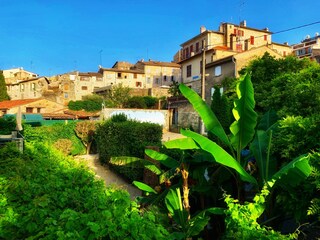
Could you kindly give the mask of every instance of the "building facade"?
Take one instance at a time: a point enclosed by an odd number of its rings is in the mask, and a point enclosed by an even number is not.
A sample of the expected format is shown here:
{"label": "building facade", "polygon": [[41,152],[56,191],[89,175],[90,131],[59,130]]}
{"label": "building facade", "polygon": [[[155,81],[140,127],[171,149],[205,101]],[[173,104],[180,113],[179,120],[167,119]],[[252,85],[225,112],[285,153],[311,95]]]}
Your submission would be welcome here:
{"label": "building facade", "polygon": [[[272,42],[272,33],[266,28],[262,30],[248,27],[244,21],[239,25],[228,23],[222,23],[220,26],[218,31],[207,30],[204,26],[200,28],[200,34],[199,34],[185,42],[181,44],[181,48],[178,53],[174,57],[174,61],[181,65],[182,82],[188,84],[193,88],[202,83],[200,83],[202,72],[202,62],[204,58],[205,64],[209,64],[220,59],[221,59],[241,53],[253,50],[264,46],[272,50],[282,56],[285,56],[291,54],[291,48],[286,44],[280,44]],[[205,74],[211,74],[206,72]]]}
{"label": "building facade", "polygon": [[320,36],[317,32],[314,37],[307,36],[301,43],[295,44],[291,46],[292,48],[293,53],[299,58],[309,57],[311,60],[316,60],[319,64],[320,62]]}

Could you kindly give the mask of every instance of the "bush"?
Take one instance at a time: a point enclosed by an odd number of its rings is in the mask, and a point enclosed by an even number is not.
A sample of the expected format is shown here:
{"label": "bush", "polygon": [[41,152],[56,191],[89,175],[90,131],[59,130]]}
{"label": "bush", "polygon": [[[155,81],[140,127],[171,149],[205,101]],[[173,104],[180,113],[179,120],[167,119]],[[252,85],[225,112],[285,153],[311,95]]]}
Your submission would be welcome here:
{"label": "bush", "polygon": [[98,111],[101,110],[102,106],[103,99],[100,96],[96,95],[89,95],[83,97],[83,100],[75,101],[70,101],[68,104],[68,108],[71,110],[79,111],[80,110],[84,110],[90,112]]}
{"label": "bush", "polygon": [[[137,204],[130,201],[129,195],[126,191],[110,187],[106,188],[102,181],[96,180],[94,175],[83,166],[64,156],[55,150],[42,144],[36,144],[32,146],[28,143],[24,155],[16,155],[17,159],[11,165],[0,168],[1,175],[0,180],[0,239],[165,239],[168,233],[163,226],[157,223],[157,217],[154,213],[149,211],[141,212]],[[0,151],[0,159],[8,159],[5,152]]]}
{"label": "bush", "polygon": [[111,121],[114,122],[124,122],[128,120],[126,115],[123,113],[118,113],[120,114],[116,114],[112,116],[111,117]]}
{"label": "bush", "polygon": [[16,124],[15,119],[14,117],[10,117],[6,119],[2,118],[0,118],[0,134],[6,135],[11,134],[11,132],[15,130]]}
{"label": "bush", "polygon": [[[108,163],[111,157],[122,156],[131,156],[135,157],[144,158],[144,150],[146,146],[160,146],[162,137],[162,128],[160,125],[151,123],[143,123],[135,121],[130,120],[123,122],[117,122],[107,121],[98,127],[96,134],[97,143],[100,160],[103,163]],[[142,169],[135,169],[139,172],[131,174],[131,176],[126,175],[126,177],[133,181],[133,176],[139,176],[138,179],[142,178]]]}
{"label": "bush", "polygon": [[24,125],[24,129],[23,134],[25,138],[25,141],[30,142],[39,142],[48,143],[53,145],[58,141],[62,139],[69,139],[72,143],[70,154],[75,155],[85,154],[86,150],[80,139],[76,135],[75,130],[74,132],[76,122],[66,124],[64,123],[57,123],[51,126],[32,127],[26,124]]}
{"label": "bush", "polygon": [[157,98],[150,96],[144,96],[143,99],[145,103],[147,108],[154,108],[157,102]]}
{"label": "bush", "polygon": [[143,98],[143,97],[138,96],[134,96],[134,97],[129,98],[127,102],[125,104],[125,108],[138,108],[143,109],[147,108],[147,106]]}

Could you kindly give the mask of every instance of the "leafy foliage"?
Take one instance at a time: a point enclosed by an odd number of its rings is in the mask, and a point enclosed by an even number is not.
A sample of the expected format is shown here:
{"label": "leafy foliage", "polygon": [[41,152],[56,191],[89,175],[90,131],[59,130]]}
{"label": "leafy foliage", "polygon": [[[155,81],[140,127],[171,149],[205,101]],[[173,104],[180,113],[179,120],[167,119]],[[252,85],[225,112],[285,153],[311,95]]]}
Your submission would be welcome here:
{"label": "leafy foliage", "polygon": [[7,135],[7,134],[11,134],[11,132],[15,130],[16,124],[15,118],[14,117],[10,117],[8,118],[0,118],[0,134]]}
{"label": "leafy foliage", "polygon": [[131,97],[125,102],[124,107],[127,108],[139,108],[143,109],[147,108],[147,106],[143,98],[143,97],[138,96],[135,96]]}
{"label": "leafy foliage", "polygon": [[102,106],[103,98],[97,95],[89,95],[83,97],[83,100],[74,101],[70,101],[68,104],[68,108],[71,110],[76,110],[76,111],[80,110],[84,110],[89,112],[93,112],[101,110]]}
{"label": "leafy foliage", "polygon": [[128,120],[128,119],[125,113],[117,113],[119,114],[112,115],[110,119],[112,122],[124,122]]}
{"label": "leafy foliage", "polygon": [[[108,163],[112,157],[127,156],[142,158],[144,157],[144,150],[146,146],[161,146],[162,131],[162,127],[157,124],[147,123],[143,123],[129,120],[124,122],[114,122],[109,120],[101,124],[97,129],[96,135],[99,155],[101,163]],[[137,168],[133,169],[117,167],[118,171],[122,171],[131,181],[138,180],[142,178],[142,169]]]}
{"label": "leafy foliage", "polygon": [[0,188],[0,239],[7,239],[165,239],[168,233],[162,225],[158,224],[157,217],[153,212],[147,211],[140,212],[138,204],[130,201],[129,194],[123,190],[110,187],[106,188],[102,181],[97,181],[92,173],[87,170],[83,165],[76,164],[72,159],[65,157],[55,150],[41,144],[27,145],[24,156],[14,151],[9,158],[5,151],[0,149],[0,159],[9,160],[13,153],[16,157],[11,159],[11,163],[1,167]]}
{"label": "leafy foliage", "polygon": [[252,77],[252,82],[254,86],[255,92],[256,108],[257,112],[262,113],[266,112],[271,109],[273,109],[277,111],[280,117],[284,117],[288,115],[296,115],[307,116],[311,114],[319,108],[319,97],[316,97],[320,94],[319,81],[320,66],[306,58],[300,59],[290,56],[283,59],[276,59],[266,52],[263,57],[254,60],[244,69],[240,71],[241,75],[245,72],[251,73]]}
{"label": "leafy foliage", "polygon": [[105,99],[105,103],[107,107],[122,108],[124,105],[128,100],[130,96],[130,88],[126,87],[125,87],[121,84],[117,84],[119,85],[112,85],[112,88],[102,97]]}
{"label": "leafy foliage", "polygon": [[286,235],[282,235],[278,232],[266,227],[261,226],[258,222],[259,217],[261,216],[265,208],[266,198],[270,193],[266,186],[261,192],[261,193],[256,195],[253,200],[255,202],[248,202],[242,205],[237,199],[233,199],[231,196],[226,194],[224,195],[227,206],[227,210],[225,211],[226,217],[226,232],[223,239],[262,239],[267,240],[272,239],[277,240],[284,239],[296,239],[297,235],[295,234]]}
{"label": "leafy foliage", "polygon": [[169,91],[168,89],[168,93],[175,97],[180,96],[182,95],[180,90],[179,87],[179,83],[177,81],[173,81],[173,82],[170,86]]}
{"label": "leafy foliage", "polygon": [[83,143],[86,147],[86,153],[88,154],[90,153],[90,149],[92,142],[93,141],[96,128],[96,123],[93,121],[80,121],[82,122],[77,122],[75,127],[75,131],[77,135],[82,141]]}
{"label": "leafy foliage", "polygon": [[3,73],[2,69],[1,71],[0,69],[0,102],[6,100],[10,100],[10,98],[7,92],[7,89],[5,79]]}
{"label": "leafy foliage", "polygon": [[69,122],[68,124],[62,123],[57,123],[51,126],[46,126],[34,127],[34,128],[26,124],[24,125],[24,129],[23,134],[25,138],[25,141],[30,142],[39,142],[53,144],[61,139],[68,139],[72,142],[72,146],[70,152],[71,155],[85,154],[85,148],[80,139],[76,135],[74,130],[75,128],[76,122]]}

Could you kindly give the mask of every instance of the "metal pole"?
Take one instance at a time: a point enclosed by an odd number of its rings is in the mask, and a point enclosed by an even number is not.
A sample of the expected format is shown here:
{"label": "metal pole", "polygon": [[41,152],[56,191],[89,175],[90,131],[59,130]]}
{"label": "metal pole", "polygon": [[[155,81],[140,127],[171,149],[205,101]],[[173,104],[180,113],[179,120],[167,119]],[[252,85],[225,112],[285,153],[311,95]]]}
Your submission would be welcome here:
{"label": "metal pole", "polygon": [[203,44],[202,59],[202,66],[201,83],[201,96],[204,101],[205,101],[205,71],[206,59],[205,61],[206,48],[205,44],[206,44],[205,40],[203,40]]}
{"label": "metal pole", "polygon": [[[203,41],[202,58],[202,66],[201,83],[201,97],[205,102],[205,75],[206,55],[205,57],[206,51],[206,43],[204,39]],[[203,122],[201,118],[199,118],[200,120],[200,134],[204,135],[205,131],[204,123]]]}

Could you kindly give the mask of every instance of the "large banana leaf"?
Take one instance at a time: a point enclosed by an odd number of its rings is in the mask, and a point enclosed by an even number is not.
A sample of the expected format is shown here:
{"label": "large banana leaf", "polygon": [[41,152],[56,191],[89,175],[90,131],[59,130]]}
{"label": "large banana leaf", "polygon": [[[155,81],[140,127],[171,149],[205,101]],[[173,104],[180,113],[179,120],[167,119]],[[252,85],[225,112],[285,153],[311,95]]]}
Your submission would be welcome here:
{"label": "large banana leaf", "polygon": [[180,189],[178,188],[175,189],[170,189],[167,195],[166,194],[165,203],[167,208],[169,212],[177,224],[179,224],[182,228],[184,233],[186,231],[188,216],[188,212],[183,208],[181,198]]}
{"label": "large banana leaf", "polygon": [[133,184],[134,185],[141,190],[146,192],[151,193],[157,194],[157,193],[153,188],[146,184],[138,181],[134,181],[132,182]]}
{"label": "large banana leaf", "polygon": [[156,160],[160,163],[169,168],[175,168],[179,167],[179,162],[174,159],[170,157],[165,154],[160,153],[151,149],[145,149],[145,154],[149,156],[151,158]]}
{"label": "large banana leaf", "polygon": [[117,157],[111,157],[110,161],[109,162],[110,164],[118,166],[124,166],[134,168],[142,168],[144,167],[148,169],[154,173],[158,175],[162,174],[161,170],[150,161],[143,159],[135,157],[121,156]]}
{"label": "large banana leaf", "polygon": [[181,133],[185,136],[191,138],[200,146],[202,150],[209,152],[214,158],[216,162],[233,169],[237,172],[242,180],[245,181],[255,184],[257,184],[257,182],[255,178],[254,178],[248,173],[243,169],[239,162],[236,161],[233,157],[217,144],[216,143],[201,135],[196,133],[189,130],[181,130]]}
{"label": "large banana leaf", "polygon": [[234,103],[233,113],[235,121],[230,127],[231,132],[232,134],[231,138],[231,142],[236,151],[238,155],[237,159],[239,162],[241,150],[245,148],[252,140],[255,132],[255,127],[257,123],[257,115],[254,109],[255,104],[254,97],[254,92],[252,83],[250,75],[246,73],[239,81],[237,85],[237,91],[238,99]]}
{"label": "large banana leaf", "polygon": [[270,131],[270,130],[274,129],[274,128],[277,124],[278,118],[277,114],[274,110],[270,110],[264,114],[259,122],[258,126],[257,127],[258,130]]}
{"label": "large banana leaf", "polygon": [[269,154],[271,142],[271,136],[272,132],[271,130],[268,134],[266,131],[261,130],[257,130],[255,137],[250,146],[250,150],[253,154],[256,160],[256,162],[258,166],[259,175],[261,180],[262,180],[262,184],[265,184],[275,172],[275,163],[274,159],[271,158]]}
{"label": "large banana leaf", "polygon": [[177,139],[165,142],[164,145],[166,148],[173,149],[189,150],[196,149],[200,149],[198,145],[196,144],[192,138],[180,138],[182,139]]}
{"label": "large banana leaf", "polygon": [[209,107],[197,93],[188,87],[183,84],[179,84],[179,88],[181,92],[189,101],[193,106],[193,108],[197,111],[201,118],[207,130],[211,132],[223,141],[226,145],[231,147],[230,141],[229,140],[224,130],[219,121],[215,115]]}
{"label": "large banana leaf", "polygon": [[301,180],[303,180],[310,175],[311,171],[311,167],[309,163],[310,157],[309,155],[301,155],[293,160],[285,166],[281,168],[278,172],[273,175],[271,181],[268,182],[271,187],[275,181],[278,184],[285,184],[294,185],[298,184]]}

